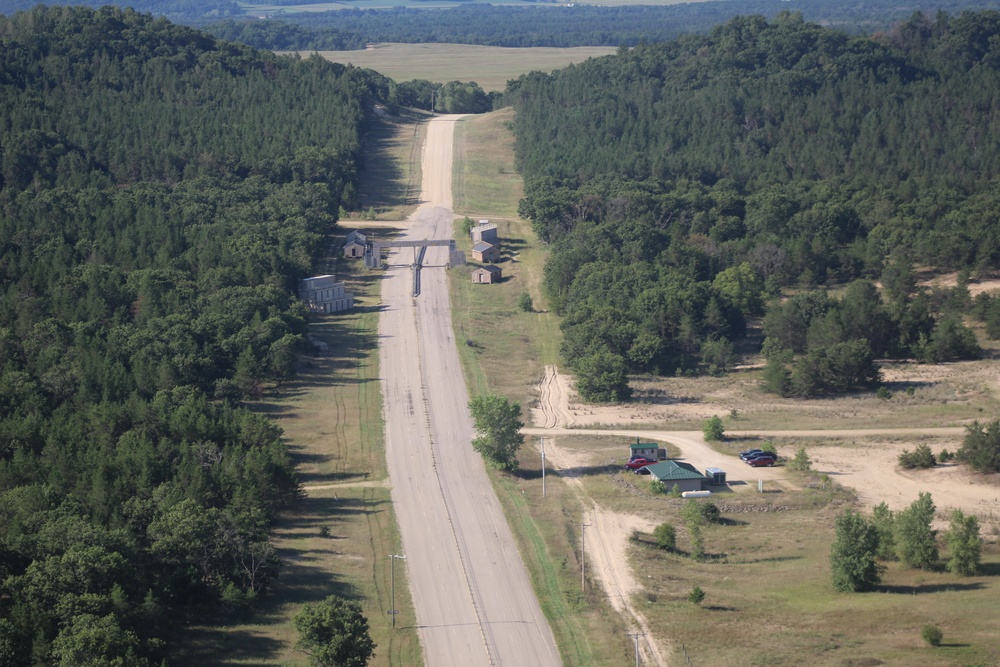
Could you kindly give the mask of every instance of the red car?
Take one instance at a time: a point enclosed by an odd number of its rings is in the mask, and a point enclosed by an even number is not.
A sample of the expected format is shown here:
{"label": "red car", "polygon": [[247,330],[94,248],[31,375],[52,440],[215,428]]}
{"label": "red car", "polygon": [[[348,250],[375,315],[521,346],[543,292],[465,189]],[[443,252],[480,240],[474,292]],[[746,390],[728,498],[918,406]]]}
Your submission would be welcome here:
{"label": "red car", "polygon": [[649,465],[656,463],[656,461],[652,460],[642,457],[638,457],[632,459],[623,466],[629,470],[636,470]]}
{"label": "red car", "polygon": [[768,456],[761,456],[745,461],[752,467],[762,467],[766,466],[768,467],[773,466],[775,462],[775,458]]}

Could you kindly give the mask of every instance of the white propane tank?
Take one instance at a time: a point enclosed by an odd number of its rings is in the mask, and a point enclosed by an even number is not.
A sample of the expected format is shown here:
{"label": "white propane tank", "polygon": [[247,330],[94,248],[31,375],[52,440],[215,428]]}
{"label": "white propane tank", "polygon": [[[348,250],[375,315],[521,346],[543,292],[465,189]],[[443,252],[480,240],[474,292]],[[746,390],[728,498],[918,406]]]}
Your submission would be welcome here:
{"label": "white propane tank", "polygon": [[713,493],[709,490],[701,490],[699,491],[688,491],[681,494],[682,498],[699,498],[708,497]]}

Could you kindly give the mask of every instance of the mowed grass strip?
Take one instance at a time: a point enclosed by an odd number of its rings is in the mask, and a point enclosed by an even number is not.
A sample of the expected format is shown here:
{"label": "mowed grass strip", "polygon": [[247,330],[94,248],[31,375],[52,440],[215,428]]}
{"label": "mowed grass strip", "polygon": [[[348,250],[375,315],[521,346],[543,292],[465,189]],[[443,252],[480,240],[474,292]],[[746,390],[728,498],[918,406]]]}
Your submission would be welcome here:
{"label": "mowed grass strip", "polygon": [[403,109],[396,115],[389,115],[383,110],[375,114],[366,138],[366,149],[364,166],[362,170],[358,195],[358,210],[350,212],[353,219],[372,212],[381,220],[403,220],[418,207],[421,181],[421,153],[426,130],[425,116],[419,113]]}
{"label": "mowed grass strip", "polygon": [[514,109],[509,107],[492,113],[464,117],[455,127],[454,143],[456,159],[453,170],[453,208],[456,213],[476,218],[492,216],[507,219],[516,218],[519,200],[523,197],[523,180],[514,167],[514,138],[510,128],[514,118]]}
{"label": "mowed grass strip", "polygon": [[[550,72],[587,59],[611,54],[616,51],[616,47],[584,47],[564,48],[542,47],[520,48],[494,47],[473,45],[428,43],[420,44],[380,43],[370,49],[355,51],[320,51],[320,55],[330,61],[373,69],[399,82],[420,79],[444,84],[451,81],[474,81],[487,91],[503,91],[509,81],[532,71]],[[302,57],[308,57],[310,52],[302,52]]]}

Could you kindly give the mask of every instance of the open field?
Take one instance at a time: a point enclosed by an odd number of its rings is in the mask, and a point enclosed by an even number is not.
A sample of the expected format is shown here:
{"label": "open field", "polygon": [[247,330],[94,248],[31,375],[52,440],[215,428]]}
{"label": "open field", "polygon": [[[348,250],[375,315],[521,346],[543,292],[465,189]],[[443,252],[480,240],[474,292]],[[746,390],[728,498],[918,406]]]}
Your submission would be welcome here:
{"label": "open field", "polygon": [[373,69],[397,81],[424,79],[440,83],[452,81],[474,81],[487,91],[505,89],[507,81],[532,71],[548,72],[591,58],[615,53],[614,47],[551,48],[547,47],[510,48],[455,44],[389,44],[376,44],[373,48],[360,51],[324,51],[319,54],[330,61]]}
{"label": "open field", "polygon": [[[993,419],[1000,411],[995,343],[983,342],[989,354],[985,360],[941,365],[887,364],[884,369],[891,397],[883,400],[870,394],[812,401],[788,400],[759,393],[754,358],[745,369],[721,378],[635,378],[636,400],[624,405],[596,406],[580,403],[563,373],[550,398],[564,397],[565,409],[553,419],[574,429],[549,438],[547,493],[542,499],[538,437],[529,435],[520,455],[522,470],[517,476],[494,475],[494,482],[543,600],[551,596],[550,616],[567,664],[622,664],[632,656],[632,643],[623,633],[641,628],[643,664],[685,664],[685,651],[695,664],[744,665],[1000,665],[1000,647],[994,635],[1000,612],[995,603],[1000,586],[1000,486],[995,479],[971,475],[957,466],[900,474],[894,463],[899,450],[927,441],[935,451],[958,448],[964,422]],[[835,516],[849,506],[863,511],[884,499],[898,510],[919,490],[931,492],[938,508],[936,528],[947,528],[947,508],[961,507],[978,515],[985,540],[983,565],[977,577],[958,577],[944,571],[915,571],[890,562],[878,593],[837,594],[830,585],[829,554]],[[463,352],[471,387],[503,393],[534,408],[524,413],[525,421],[540,423],[556,411],[539,404],[539,389],[524,390],[529,377],[543,386],[540,364],[551,363],[559,343],[553,315],[518,311],[515,298],[524,290],[534,295],[541,272],[527,274],[524,263],[505,261],[499,264],[512,279],[499,285],[472,285],[466,271],[451,276],[456,337],[472,342]],[[738,434],[706,453],[730,471],[731,489],[712,498],[723,510],[725,524],[705,527],[706,562],[689,559],[690,539],[680,514],[682,501],[650,494],[648,478],[620,471],[629,437],[576,434],[574,430],[599,428],[640,433],[663,432],[664,442],[677,444],[682,457],[700,463],[691,444],[706,416],[721,415],[728,433]],[[504,131],[485,117],[466,124],[467,173],[455,175],[468,193],[477,191],[476,181],[505,174],[503,152],[478,150],[476,136]],[[786,457],[804,445],[813,457],[815,474],[798,474],[781,467],[756,471],[737,461],[734,452],[764,442],[763,432],[784,433],[773,438]],[[678,526],[678,553],[659,552],[643,534],[665,520]],[[588,593],[580,593],[580,522],[606,525],[604,536],[587,529]],[[938,624],[945,636],[942,647],[931,650],[919,636],[924,624]],[[536,243],[526,224],[510,218],[508,235],[525,240],[520,256]],[[483,191],[466,201],[466,210],[490,218],[481,202],[503,196]],[[934,428],[933,434],[886,435],[866,429]],[[707,598],[699,608],[686,599],[694,585],[706,590]],[[565,643],[585,632],[581,655],[566,652]],[[756,492],[756,477],[767,478],[763,495]],[[594,548],[608,551],[604,569]],[[959,486],[976,486],[965,501]],[[493,134],[487,145],[504,146]],[[594,619],[615,619],[604,628]],[[632,527],[640,530],[639,541],[632,540]],[[666,432],[687,431],[681,439]]]}
{"label": "open field", "polygon": [[[521,6],[542,11],[564,9],[569,3],[540,4],[531,0],[505,0],[501,2],[495,2],[491,0],[391,0],[345,0],[341,2],[324,2],[293,5],[277,5],[265,3],[239,3],[242,8],[252,15],[261,16],[277,17],[282,15],[334,11],[348,9],[380,9],[398,7],[405,7],[413,9],[443,9],[472,4],[483,4]],[[680,4],[692,0],[582,0],[575,0],[576,4],[606,5],[610,6],[633,5],[667,5]]]}

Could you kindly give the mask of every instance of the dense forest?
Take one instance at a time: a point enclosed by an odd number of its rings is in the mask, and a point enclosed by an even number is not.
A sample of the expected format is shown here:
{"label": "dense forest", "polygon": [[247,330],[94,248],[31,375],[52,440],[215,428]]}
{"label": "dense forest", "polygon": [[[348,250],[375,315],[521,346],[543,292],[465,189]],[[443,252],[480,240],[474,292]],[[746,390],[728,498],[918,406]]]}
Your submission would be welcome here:
{"label": "dense forest", "polygon": [[277,426],[241,404],[291,376],[306,324],[306,309],[294,296],[295,287],[321,255],[340,206],[351,202],[367,107],[385,97],[389,81],[373,72],[332,64],[320,58],[281,58],[128,10],[39,7],[0,21],[0,538],[0,665],[159,664],[172,653],[163,640],[175,623],[249,610],[279,571],[267,531],[274,514],[298,497],[298,482]]}
{"label": "dense forest", "polygon": [[[786,3],[769,0],[727,0],[676,4],[609,7],[578,4],[570,6],[541,3],[542,7],[475,4],[460,5],[446,11],[416,8],[356,9],[281,15],[269,20],[231,18],[205,28],[218,36],[262,48],[278,50],[360,50],[368,42],[457,43],[510,47],[634,46],[642,42],[661,42],[694,33],[705,33],[739,15],[758,14],[771,18],[789,7]],[[952,0],[904,3],[882,0],[845,3],[828,0],[796,0],[795,7],[807,20],[853,32],[864,33],[885,29],[919,11],[930,12],[996,8],[992,0]]]}
{"label": "dense forest", "polygon": [[[234,0],[131,0],[119,3],[111,3],[104,0],[69,0],[58,4],[95,9],[106,5],[123,6],[141,12],[149,13],[181,22],[202,22],[208,20],[214,21],[224,17],[245,15],[243,8]],[[0,7],[0,13],[9,14],[28,10],[40,4],[37,0],[5,0]]]}
{"label": "dense forest", "polygon": [[[661,42],[694,33],[705,33],[739,15],[756,14],[771,18],[789,7],[786,3],[773,0],[718,0],[673,4],[611,7],[543,1],[515,6],[457,1],[448,10],[400,7],[388,9],[366,9],[363,1],[346,10],[296,12],[295,6],[318,4],[320,0],[287,0],[265,3],[267,10],[226,0],[137,0],[113,3],[206,29],[221,38],[269,50],[355,50],[370,42],[457,43],[512,47],[547,46],[555,47],[636,45],[642,42]],[[917,11],[929,13],[996,8],[995,0],[864,0],[848,3],[831,0],[796,0],[794,7],[806,20],[851,32],[868,34],[904,20]],[[38,0],[5,0],[0,11],[8,14],[32,8]],[[62,4],[98,7],[108,3],[104,0],[70,0]],[[261,21],[258,15],[270,13],[273,18]],[[273,6],[289,6],[274,13]]]}
{"label": "dense forest", "polygon": [[[887,32],[856,38],[806,22],[797,14],[738,18],[708,34],[627,50],[549,74],[531,73],[508,85],[507,100],[516,107],[516,161],[527,182],[521,212],[554,248],[546,268],[545,285],[563,319],[563,356],[576,369],[614,365],[632,372],[671,373],[727,367],[750,318],[764,316],[769,389],[791,395],[818,395],[878,384],[877,357],[941,360],[974,357],[980,350],[962,317],[973,305],[964,286],[942,294],[915,289],[914,265],[961,271],[963,280],[995,269],[1000,261],[1000,116],[1000,13],[982,12],[931,18],[918,14]],[[852,284],[841,299],[807,291]],[[773,298],[790,286],[808,292],[786,303]]]}

